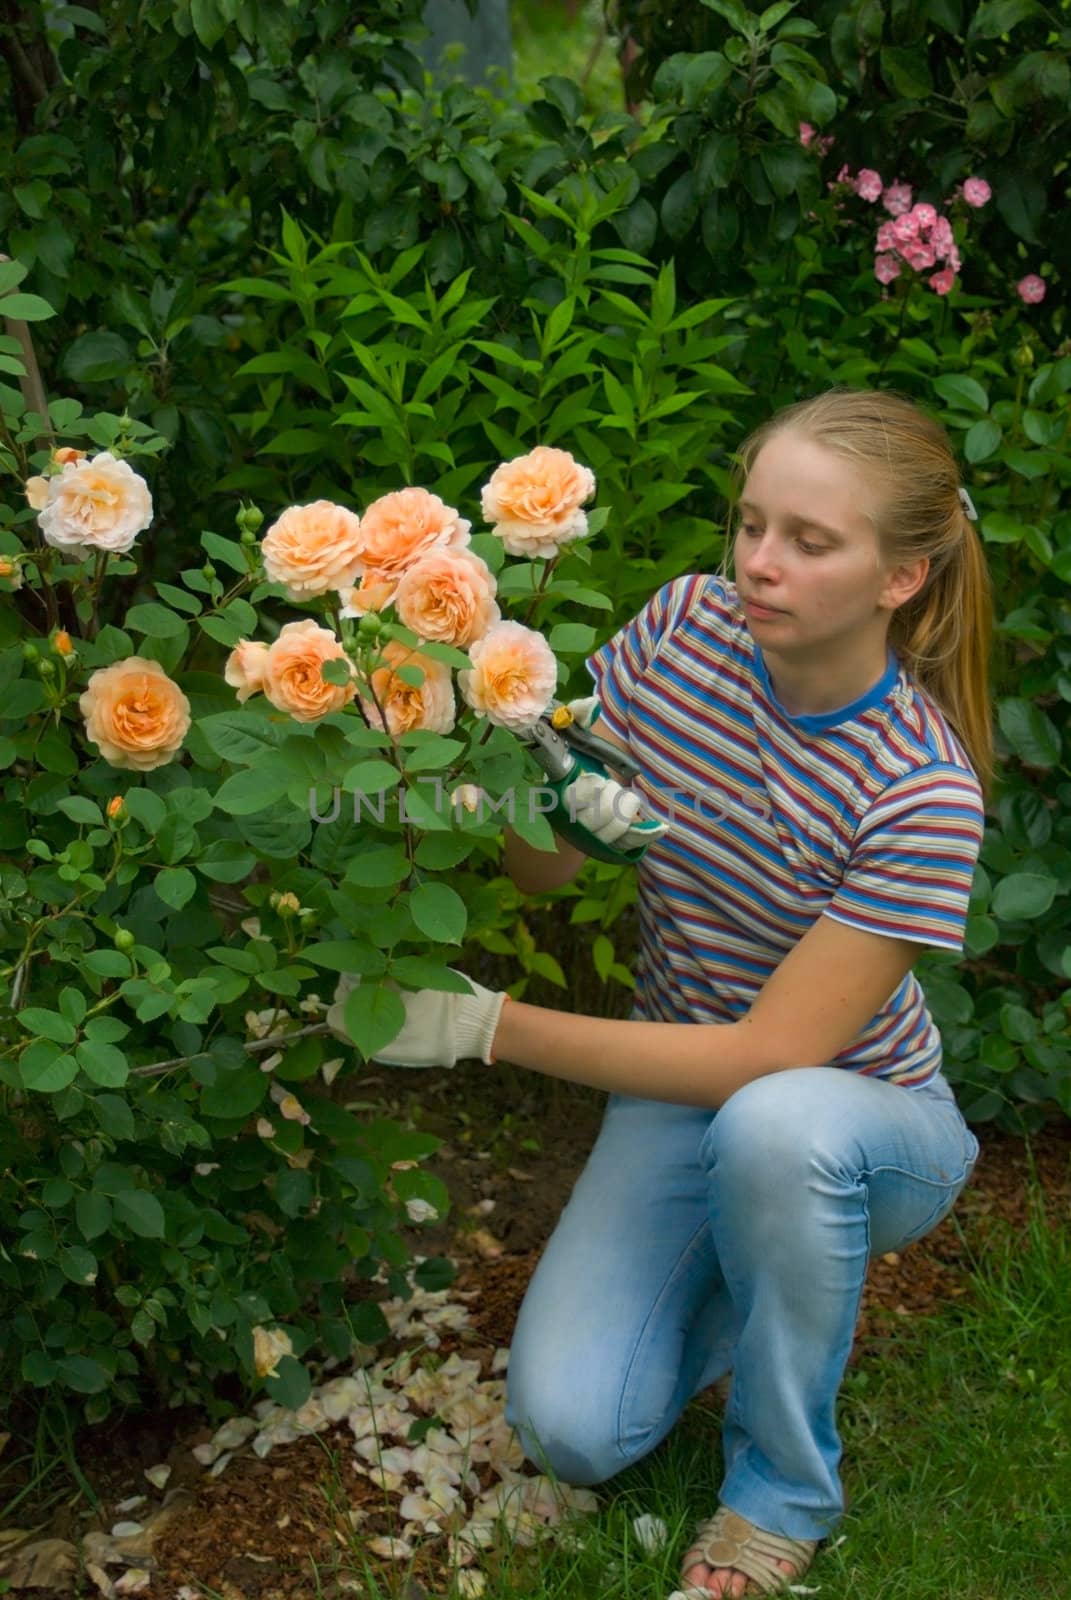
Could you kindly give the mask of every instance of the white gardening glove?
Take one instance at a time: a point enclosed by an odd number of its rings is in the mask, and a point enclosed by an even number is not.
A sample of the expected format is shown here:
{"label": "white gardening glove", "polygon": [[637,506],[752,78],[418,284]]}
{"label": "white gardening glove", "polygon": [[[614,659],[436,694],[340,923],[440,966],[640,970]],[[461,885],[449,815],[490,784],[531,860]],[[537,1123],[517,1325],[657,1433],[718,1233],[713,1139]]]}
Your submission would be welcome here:
{"label": "white gardening glove", "polygon": [[[490,990],[458,972],[472,988],[472,994],[457,994],[428,989],[404,992],[388,980],[388,985],[401,995],[407,1016],[399,1035],[375,1054],[374,1059],[385,1064],[411,1067],[454,1066],[459,1059],[476,1058],[491,1066],[491,1047],[506,994]],[[361,982],[359,975],[342,976],[325,1019],[333,1032],[348,1044],[353,1042],[346,1030],[344,1016],[346,998]]]}
{"label": "white gardening glove", "polygon": [[[632,836],[631,829],[643,809],[641,796],[608,775],[604,777],[585,771],[564,789],[563,798],[577,821],[602,842],[611,845],[622,843],[625,849],[640,843],[649,843],[669,830],[668,824],[659,823]],[[585,729],[592,729],[598,715],[598,697],[594,695],[566,702],[577,723]]]}

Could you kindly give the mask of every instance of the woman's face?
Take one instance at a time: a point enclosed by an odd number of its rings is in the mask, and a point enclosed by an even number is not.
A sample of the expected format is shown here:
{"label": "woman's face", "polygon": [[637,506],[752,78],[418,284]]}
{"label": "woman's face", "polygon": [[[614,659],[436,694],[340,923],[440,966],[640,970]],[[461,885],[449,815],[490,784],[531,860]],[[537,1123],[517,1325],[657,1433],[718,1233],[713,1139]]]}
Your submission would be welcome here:
{"label": "woman's face", "polygon": [[[875,492],[855,465],[803,436],[786,430],[766,442],[755,460],[741,494],[733,549],[735,578],[750,630],[764,648],[793,652],[848,641],[865,644],[884,640],[891,612],[904,598],[881,558],[876,534],[866,512],[876,510]],[[773,614],[754,609],[758,606],[774,608]]]}

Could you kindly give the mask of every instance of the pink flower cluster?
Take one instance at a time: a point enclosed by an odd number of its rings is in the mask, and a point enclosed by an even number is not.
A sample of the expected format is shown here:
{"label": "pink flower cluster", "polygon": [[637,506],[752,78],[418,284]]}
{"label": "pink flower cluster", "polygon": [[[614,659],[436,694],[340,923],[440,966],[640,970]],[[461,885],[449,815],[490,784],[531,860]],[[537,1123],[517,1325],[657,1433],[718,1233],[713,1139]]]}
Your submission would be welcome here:
{"label": "pink flower cluster", "polygon": [[930,269],[940,261],[945,265],[928,279],[929,284],[938,295],[947,294],[953,286],[955,275],[960,269],[961,261],[953,236],[951,223],[930,204],[920,203],[879,226],[876,239],[875,275],[881,283],[888,284],[900,275],[903,262],[918,273]]}
{"label": "pink flower cluster", "polygon": [[[815,139],[816,131],[812,125],[802,121],[799,125],[799,141],[805,147],[809,147]],[[836,142],[834,136],[818,136],[817,143],[820,156],[824,156]]]}

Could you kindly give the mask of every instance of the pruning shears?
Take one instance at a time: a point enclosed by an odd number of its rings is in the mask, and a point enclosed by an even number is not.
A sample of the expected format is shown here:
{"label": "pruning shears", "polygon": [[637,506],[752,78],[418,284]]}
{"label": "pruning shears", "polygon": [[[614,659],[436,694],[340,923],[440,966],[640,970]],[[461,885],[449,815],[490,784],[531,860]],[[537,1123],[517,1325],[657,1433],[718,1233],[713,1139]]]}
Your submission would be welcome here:
{"label": "pruning shears", "polygon": [[606,779],[610,767],[628,783],[640,773],[640,765],[627,753],[582,725],[565,703],[552,701],[542,716],[520,736],[544,770],[547,786],[556,791],[561,805],[553,814],[553,830],[587,855],[614,864],[639,862],[653,841],[667,830],[664,823],[647,819],[636,819],[618,844],[605,843],[573,816],[563,792],[585,771]]}

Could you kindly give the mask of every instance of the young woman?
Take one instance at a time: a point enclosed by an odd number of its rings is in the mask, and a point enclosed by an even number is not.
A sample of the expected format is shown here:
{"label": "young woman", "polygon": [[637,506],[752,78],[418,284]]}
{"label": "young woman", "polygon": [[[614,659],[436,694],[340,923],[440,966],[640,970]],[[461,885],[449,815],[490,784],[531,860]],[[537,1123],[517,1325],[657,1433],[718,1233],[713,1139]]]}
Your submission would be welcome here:
{"label": "young woman", "polygon": [[[992,609],[987,567],[945,431],[912,403],[892,394],[835,390],[785,409],[745,441],[732,551],[735,573],[674,579],[588,662],[602,714],[597,731],[629,750],[642,767],[633,787],[667,828],[639,863],[640,949],[633,1017],[616,1022],[512,1002],[473,983],[474,996],[408,995],[406,1029],[379,1059],[410,1064],[476,1054],[610,1091],[601,1132],[529,1287],[510,1354],[507,1413],[532,1460],[571,1484],[599,1484],[654,1449],[696,1393],[730,1371],[720,1503],[683,1558],[683,1582],[705,1596],[776,1591],[798,1580],[843,1511],[835,1409],[870,1257],[923,1236],[948,1213],[979,1152],[941,1072],[941,1041],[911,969],[926,946],[960,952],[993,760],[986,675]],[[506,867],[521,888],[534,891],[569,881],[586,859],[566,843],[552,856],[507,835]]]}

